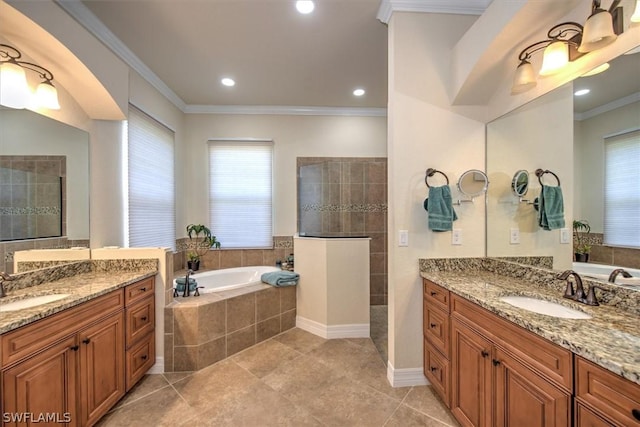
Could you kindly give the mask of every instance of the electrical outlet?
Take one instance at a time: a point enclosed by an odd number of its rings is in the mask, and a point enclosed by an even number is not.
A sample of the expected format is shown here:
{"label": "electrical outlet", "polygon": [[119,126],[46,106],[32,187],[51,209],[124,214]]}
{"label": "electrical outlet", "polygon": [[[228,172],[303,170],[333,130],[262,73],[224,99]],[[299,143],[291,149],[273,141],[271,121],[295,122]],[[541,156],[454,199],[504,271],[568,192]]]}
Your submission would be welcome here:
{"label": "electrical outlet", "polygon": [[453,229],[452,232],[452,245],[462,245],[462,229]]}
{"label": "electrical outlet", "polygon": [[399,230],[399,241],[398,246],[403,247],[407,247],[409,244],[408,230]]}
{"label": "electrical outlet", "polygon": [[519,228],[511,228],[510,231],[510,243],[513,244],[520,244],[520,233]]}
{"label": "electrical outlet", "polygon": [[560,231],[560,243],[563,244],[569,244],[571,239],[571,235],[568,228],[561,228]]}

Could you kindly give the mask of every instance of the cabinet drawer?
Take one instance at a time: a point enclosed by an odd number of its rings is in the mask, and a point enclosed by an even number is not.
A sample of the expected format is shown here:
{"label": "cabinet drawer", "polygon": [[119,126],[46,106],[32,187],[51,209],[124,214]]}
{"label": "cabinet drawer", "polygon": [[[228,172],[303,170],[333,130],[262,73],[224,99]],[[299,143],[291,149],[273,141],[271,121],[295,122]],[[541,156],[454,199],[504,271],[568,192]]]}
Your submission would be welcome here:
{"label": "cabinet drawer", "polygon": [[575,427],[611,427],[611,423],[607,421],[603,418],[580,403],[576,403],[575,408]]}
{"label": "cabinet drawer", "polygon": [[427,303],[425,303],[424,312],[424,321],[423,330],[426,339],[448,359],[450,352],[450,340],[449,317],[450,316],[435,307],[429,307]]}
{"label": "cabinet drawer", "polygon": [[423,279],[423,290],[424,299],[432,306],[437,306],[442,309],[446,313],[450,313],[450,292],[438,285],[426,279]]}
{"label": "cabinet drawer", "polygon": [[575,393],[578,400],[585,403],[612,420],[621,426],[640,426],[640,385],[636,384],[598,366],[578,356],[576,356],[576,382]]}
{"label": "cabinet drawer", "polygon": [[126,345],[127,349],[139,339],[154,330],[155,322],[155,307],[154,298],[150,297],[142,300],[133,305],[127,307],[125,311],[126,317]]}
{"label": "cabinet drawer", "polygon": [[70,308],[2,335],[1,340],[2,367],[5,367],[44,348],[67,335],[72,331],[117,311],[123,309],[123,290],[118,290],[94,299],[75,307]]}
{"label": "cabinet drawer", "polygon": [[451,305],[454,316],[466,323],[473,329],[480,329],[483,334],[489,337],[496,343],[501,345],[524,363],[540,371],[544,376],[553,381],[566,390],[570,391],[573,385],[572,358],[571,352],[511,322],[501,318],[485,309],[465,299],[454,294],[451,299]]}
{"label": "cabinet drawer", "polygon": [[125,305],[128,306],[142,299],[154,294],[154,288],[155,284],[154,277],[149,277],[133,284],[129,285],[125,288]]}
{"label": "cabinet drawer", "polygon": [[150,334],[133,347],[126,351],[126,375],[125,380],[126,386],[126,390],[129,391],[155,363],[155,340],[154,333],[150,333]]}
{"label": "cabinet drawer", "polygon": [[433,348],[427,340],[424,340],[424,371],[425,375],[430,382],[433,390],[439,395],[448,408],[450,405],[450,397],[449,393],[450,389],[450,363],[445,359],[436,351]]}

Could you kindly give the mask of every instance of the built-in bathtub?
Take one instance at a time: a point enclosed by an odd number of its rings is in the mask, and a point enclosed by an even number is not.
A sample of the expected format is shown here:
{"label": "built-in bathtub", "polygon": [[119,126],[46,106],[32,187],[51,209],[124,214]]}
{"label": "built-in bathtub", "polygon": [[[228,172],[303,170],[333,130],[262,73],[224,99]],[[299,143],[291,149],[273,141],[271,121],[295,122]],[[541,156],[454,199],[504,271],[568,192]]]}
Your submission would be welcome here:
{"label": "built-in bathtub", "polygon": [[617,269],[622,268],[634,277],[629,278],[624,278],[620,273],[616,279],[616,284],[636,285],[640,285],[640,269],[636,269],[600,264],[591,263],[573,262],[573,270],[582,276],[589,278],[593,278],[607,281],[611,272]]}
{"label": "built-in bathtub", "polygon": [[[296,320],[296,286],[278,288],[262,283],[259,278],[263,272],[278,270],[268,265],[257,267],[246,267],[200,272],[191,276],[196,279],[198,286],[206,286],[200,290],[201,295],[187,297],[177,296],[165,309],[165,341],[164,363],[166,372],[195,371],[215,363],[249,347],[294,327]],[[175,274],[175,278],[184,277],[185,272]]]}

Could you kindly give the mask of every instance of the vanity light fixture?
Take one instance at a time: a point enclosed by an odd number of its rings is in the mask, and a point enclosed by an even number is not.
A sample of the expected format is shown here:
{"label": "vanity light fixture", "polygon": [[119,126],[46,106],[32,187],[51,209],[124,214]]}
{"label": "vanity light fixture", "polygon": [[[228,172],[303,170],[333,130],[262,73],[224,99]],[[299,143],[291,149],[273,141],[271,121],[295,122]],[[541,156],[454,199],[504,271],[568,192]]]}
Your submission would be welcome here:
{"label": "vanity light fixture", "polygon": [[300,14],[308,14],[312,12],[314,10],[315,6],[313,1],[311,0],[298,0],[296,3],[296,8]]}
{"label": "vanity light fixture", "polygon": [[[35,107],[42,107],[50,109],[60,109],[57,92],[57,90],[53,84],[53,74],[45,68],[33,63],[19,60],[22,56],[21,52],[14,47],[4,44],[0,44],[0,104],[10,108],[21,109],[32,106]],[[30,70],[36,73],[42,81],[38,85],[34,93],[29,87],[25,70]]]}
{"label": "vanity light fixture", "polygon": [[595,75],[603,72],[609,69],[610,65],[609,63],[605,63],[583,74],[581,77],[586,77]]}
{"label": "vanity light fixture", "polygon": [[[520,53],[518,58],[520,62],[516,70],[511,91],[512,95],[523,93],[531,89],[537,85],[537,77],[530,59],[534,53],[544,49],[542,66],[539,72],[539,76],[547,76],[557,73],[570,62],[589,52],[599,49],[615,41],[617,37],[623,30],[622,9],[619,5],[621,0],[613,0],[608,11],[601,8],[601,0],[592,0],[592,12],[584,26],[574,22],[566,22],[553,26],[547,33],[547,39],[532,44],[524,48]],[[595,74],[605,70],[597,68],[589,72]],[[640,10],[640,0],[637,1],[636,11]],[[637,17],[640,21],[640,11]]]}

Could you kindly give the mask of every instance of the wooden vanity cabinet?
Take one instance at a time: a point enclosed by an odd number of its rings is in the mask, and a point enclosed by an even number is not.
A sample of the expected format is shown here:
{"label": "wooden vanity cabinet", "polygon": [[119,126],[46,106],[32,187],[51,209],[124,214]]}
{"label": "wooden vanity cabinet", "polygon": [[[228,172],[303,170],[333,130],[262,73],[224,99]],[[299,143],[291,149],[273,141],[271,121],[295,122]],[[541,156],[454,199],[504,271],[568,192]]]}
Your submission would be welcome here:
{"label": "wooden vanity cabinet", "polygon": [[423,298],[424,374],[430,382],[433,389],[449,408],[450,402],[450,344],[449,305],[450,295],[449,291],[428,280],[424,280],[423,287]]}
{"label": "wooden vanity cabinet", "polygon": [[129,391],[155,363],[155,301],[154,292],[155,288],[153,277],[125,287],[126,338],[126,365],[125,376],[126,390]]}

